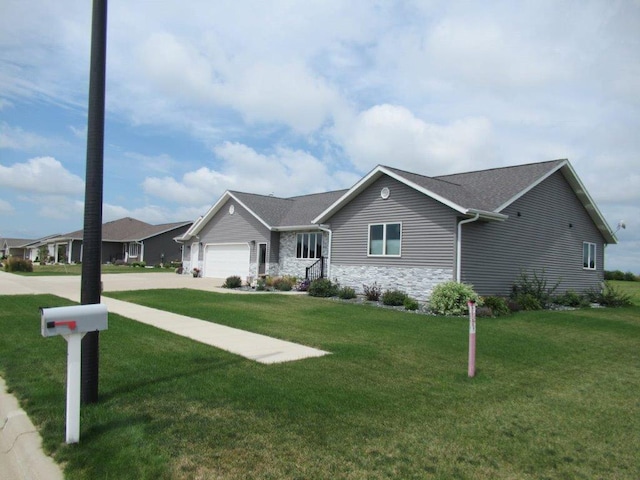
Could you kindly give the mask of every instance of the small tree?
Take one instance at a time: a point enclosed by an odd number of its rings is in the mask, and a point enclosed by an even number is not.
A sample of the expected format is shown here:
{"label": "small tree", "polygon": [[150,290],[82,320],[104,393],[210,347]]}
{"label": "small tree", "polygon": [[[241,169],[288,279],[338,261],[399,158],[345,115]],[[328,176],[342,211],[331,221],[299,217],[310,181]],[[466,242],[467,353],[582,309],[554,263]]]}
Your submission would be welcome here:
{"label": "small tree", "polygon": [[38,249],[38,258],[41,265],[45,265],[48,260],[49,254],[49,250],[47,245],[41,245]]}

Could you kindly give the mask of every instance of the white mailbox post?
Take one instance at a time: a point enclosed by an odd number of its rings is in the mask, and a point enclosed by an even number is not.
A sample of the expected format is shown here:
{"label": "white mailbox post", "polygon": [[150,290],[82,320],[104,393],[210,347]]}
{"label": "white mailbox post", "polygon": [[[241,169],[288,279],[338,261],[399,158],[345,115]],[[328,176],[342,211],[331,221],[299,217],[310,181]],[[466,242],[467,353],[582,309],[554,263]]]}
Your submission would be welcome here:
{"label": "white mailbox post", "polygon": [[81,341],[85,333],[108,329],[108,317],[106,304],[91,304],[63,307],[41,308],[41,333],[45,337],[62,335],[68,343],[67,364],[66,436],[66,444],[79,443],[80,425]]}

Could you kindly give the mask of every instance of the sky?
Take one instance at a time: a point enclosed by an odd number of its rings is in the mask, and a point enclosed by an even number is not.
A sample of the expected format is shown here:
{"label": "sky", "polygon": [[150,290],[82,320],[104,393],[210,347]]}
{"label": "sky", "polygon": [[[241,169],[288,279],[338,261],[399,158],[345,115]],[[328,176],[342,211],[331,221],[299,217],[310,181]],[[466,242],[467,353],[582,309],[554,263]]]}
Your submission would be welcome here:
{"label": "sky", "polygon": [[[431,1],[337,0],[212,1],[208,0],[111,0],[108,11],[103,221],[129,216],[154,224],[197,219],[228,189],[287,197],[349,187],[379,163],[431,176],[564,158],[569,160],[613,231],[623,219],[626,228],[617,230],[618,244],[606,246],[606,270],[640,271],[640,0]],[[90,0],[0,0],[0,237],[35,238],[82,229],[83,214],[91,21]]]}

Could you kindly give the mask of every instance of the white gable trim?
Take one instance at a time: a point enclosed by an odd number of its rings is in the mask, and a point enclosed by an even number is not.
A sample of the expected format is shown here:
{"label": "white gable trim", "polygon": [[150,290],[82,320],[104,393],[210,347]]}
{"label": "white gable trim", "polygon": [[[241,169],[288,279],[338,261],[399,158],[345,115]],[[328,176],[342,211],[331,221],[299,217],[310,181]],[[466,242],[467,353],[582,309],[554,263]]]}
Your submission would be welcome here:
{"label": "white gable trim", "polygon": [[412,182],[380,165],[378,165],[370,172],[352,187],[347,192],[311,222],[315,224],[323,223],[336,211],[351,200],[384,174],[449,207],[462,214],[469,214],[469,209],[459,205],[431,191]]}
{"label": "white gable trim", "polygon": [[206,214],[199,218],[187,232],[182,236],[177,239],[180,241],[187,241],[198,234],[207,223],[216,215],[229,199],[234,200],[237,204],[241,206],[253,216],[268,229],[272,231],[272,227],[265,222],[262,218],[249,208],[232,193],[227,190],[213,206],[208,210]]}
{"label": "white gable trim", "polygon": [[514,196],[495,210],[496,212],[500,212],[507,207],[530,191],[563,167],[569,163],[566,159],[537,180],[521,191]]}
{"label": "white gable trim", "polygon": [[568,183],[603,236],[608,244],[617,244],[617,239],[615,234],[591,197],[569,161],[566,159],[559,164],[533,183],[496,209],[496,212],[500,212],[537,186],[556,172],[561,171]]}

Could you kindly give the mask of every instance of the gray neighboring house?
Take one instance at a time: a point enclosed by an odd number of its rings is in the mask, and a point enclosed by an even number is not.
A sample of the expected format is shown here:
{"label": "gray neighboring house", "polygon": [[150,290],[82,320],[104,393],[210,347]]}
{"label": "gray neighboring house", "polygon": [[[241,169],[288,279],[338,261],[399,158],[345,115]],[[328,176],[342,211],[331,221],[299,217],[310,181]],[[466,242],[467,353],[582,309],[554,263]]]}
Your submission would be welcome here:
{"label": "gray neighboring house", "polygon": [[29,260],[30,246],[38,240],[28,239],[6,238],[0,238],[0,257],[15,257]]}
{"label": "gray neighboring house", "polygon": [[183,259],[186,273],[197,266],[204,276],[221,278],[238,275],[251,281],[261,275],[293,275],[299,278],[325,276],[361,292],[363,285],[377,283],[384,289],[399,289],[420,300],[426,300],[436,284],[451,280],[472,284],[481,295],[507,295],[523,270],[545,274],[551,284],[560,279],[559,291],[599,288],[604,278],[604,252],[606,245],[617,243],[616,237],[567,159],[433,177],[428,177],[386,166],[378,166],[347,190],[288,198],[283,198],[228,191],[178,240],[185,245]]}
{"label": "gray neighboring house", "polygon": [[[174,241],[174,237],[181,235],[192,225],[190,221],[152,225],[130,217],[104,223],[102,227],[102,263],[114,263],[119,260],[126,263],[145,262],[148,266],[173,261],[179,261],[182,255],[181,246]],[[77,263],[82,261],[82,248],[83,230],[80,230],[50,238],[39,245],[47,245],[51,256],[55,262]]]}

